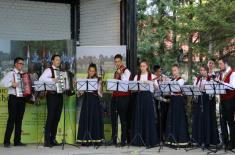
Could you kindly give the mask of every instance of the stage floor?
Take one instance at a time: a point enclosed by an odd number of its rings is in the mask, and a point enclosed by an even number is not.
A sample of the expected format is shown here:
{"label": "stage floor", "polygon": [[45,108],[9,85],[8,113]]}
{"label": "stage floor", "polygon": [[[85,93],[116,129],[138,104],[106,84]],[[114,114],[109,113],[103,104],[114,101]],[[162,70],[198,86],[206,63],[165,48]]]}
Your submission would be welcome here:
{"label": "stage floor", "polygon": [[[124,147],[120,148],[120,147],[109,146],[107,147],[103,146],[96,149],[93,147],[83,147],[77,148],[73,146],[66,145],[64,150],[62,150],[59,146],[51,148],[45,148],[41,146],[37,147],[36,145],[29,145],[26,147],[18,147],[4,148],[1,144],[0,149],[0,155],[154,155],[158,154],[167,155],[207,155],[208,151],[203,151],[199,149],[186,152],[184,149],[175,150],[165,147],[161,150],[160,154],[158,151],[158,147],[150,149],[146,149],[143,147]],[[234,153],[229,152],[225,153],[224,151],[220,151],[215,154],[220,155],[225,154],[229,155]]]}

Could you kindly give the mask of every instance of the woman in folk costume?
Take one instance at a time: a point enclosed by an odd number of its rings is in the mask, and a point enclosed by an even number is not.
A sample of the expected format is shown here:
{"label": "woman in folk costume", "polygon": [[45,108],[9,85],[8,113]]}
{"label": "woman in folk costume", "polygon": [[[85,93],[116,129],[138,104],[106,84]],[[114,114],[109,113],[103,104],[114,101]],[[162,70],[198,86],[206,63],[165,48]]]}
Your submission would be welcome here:
{"label": "woman in folk costume", "polygon": [[150,83],[150,90],[148,91],[138,91],[136,94],[135,101],[133,107],[133,114],[132,131],[131,136],[132,140],[131,144],[137,146],[141,146],[146,145],[146,147],[153,147],[158,144],[160,140],[159,137],[156,124],[157,122],[156,114],[153,97],[153,93],[154,89],[152,80],[156,77],[156,76],[150,73],[148,68],[149,68],[147,61],[143,60],[140,64],[140,72],[139,74],[135,76],[134,81],[145,81]]}
{"label": "woman in folk costume", "polygon": [[84,97],[80,116],[78,132],[77,141],[79,143],[88,145],[90,144],[94,144],[99,145],[104,139],[103,115],[103,113],[100,101],[99,96],[102,96],[101,92],[102,90],[101,84],[101,80],[98,79],[97,72],[97,68],[95,64],[90,64],[89,68],[88,69],[88,79],[97,79],[98,81],[98,91],[90,91],[83,93]]}
{"label": "woman in folk costume", "polygon": [[[186,113],[186,101],[182,93],[178,92],[172,92],[170,99],[171,100],[169,106],[167,117],[166,130],[166,143],[175,146],[184,146],[188,145],[189,140],[188,125]],[[177,83],[181,86],[185,85],[184,84],[184,80],[180,77],[180,70],[178,65],[173,65],[172,69],[172,73],[173,77],[172,81],[177,81]]]}
{"label": "woman in folk costume", "polygon": [[194,82],[194,86],[198,86],[203,94],[200,96],[198,96],[197,101],[193,103],[192,125],[192,142],[202,146],[204,147],[208,147],[211,145],[215,145],[219,144],[219,137],[217,124],[216,117],[216,104],[215,99],[213,96],[209,96],[205,91],[205,85],[208,80],[209,82],[211,78],[212,77],[208,76],[208,67],[206,66],[201,66],[200,69],[200,75],[196,78]]}

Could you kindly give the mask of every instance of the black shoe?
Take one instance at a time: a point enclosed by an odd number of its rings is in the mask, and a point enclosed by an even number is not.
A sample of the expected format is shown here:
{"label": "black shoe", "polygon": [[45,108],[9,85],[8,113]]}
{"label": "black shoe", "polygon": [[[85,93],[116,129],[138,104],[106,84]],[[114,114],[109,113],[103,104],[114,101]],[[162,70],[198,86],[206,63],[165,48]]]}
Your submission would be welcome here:
{"label": "black shoe", "polygon": [[227,146],[228,151],[229,150],[231,150],[235,149],[235,146],[230,144]]}
{"label": "black shoe", "polygon": [[4,147],[6,148],[10,148],[10,143],[4,143]]}
{"label": "black shoe", "polygon": [[123,147],[127,146],[126,145],[126,143],[125,142],[121,142],[120,146]]}
{"label": "black shoe", "polygon": [[51,140],[51,145],[54,146],[58,146],[62,145],[55,140],[53,140],[52,142]]}
{"label": "black shoe", "polygon": [[44,143],[44,147],[50,147],[48,148],[54,147],[52,145],[48,143]]}
{"label": "black shoe", "polygon": [[26,146],[26,144],[24,144],[21,142],[16,142],[18,143],[14,143],[14,146]]}

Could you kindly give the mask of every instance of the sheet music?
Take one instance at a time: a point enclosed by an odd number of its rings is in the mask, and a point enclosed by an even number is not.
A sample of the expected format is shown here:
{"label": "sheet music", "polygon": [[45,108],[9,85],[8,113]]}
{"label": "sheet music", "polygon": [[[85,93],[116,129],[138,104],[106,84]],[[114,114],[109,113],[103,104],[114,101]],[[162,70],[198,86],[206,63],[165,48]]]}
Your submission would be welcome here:
{"label": "sheet music", "polygon": [[45,90],[52,91],[56,91],[57,89],[55,82],[48,82],[38,81],[34,81],[34,83],[33,87],[35,91],[47,91]]}
{"label": "sheet music", "polygon": [[95,79],[77,79],[77,87],[76,87],[78,91],[97,91],[98,89],[98,80],[97,78]]}
{"label": "sheet music", "polygon": [[[151,81],[129,81],[129,89],[133,91],[149,91],[153,90],[153,82]],[[152,85],[152,90],[151,88]]]}
{"label": "sheet music", "polygon": [[176,81],[163,81],[159,83],[159,86],[160,90],[163,94],[164,95],[169,95],[173,92],[181,92],[181,88],[178,82]]}
{"label": "sheet music", "polygon": [[189,96],[193,96],[191,95],[197,96],[202,95],[202,94],[199,87],[197,86],[189,85],[185,85],[181,87],[183,94]]}
{"label": "sheet music", "polygon": [[205,85],[205,89],[207,94],[212,94],[210,95],[217,94],[226,94],[225,87],[223,84],[220,84],[216,82],[212,81],[207,81],[207,83]]}
{"label": "sheet music", "polygon": [[113,79],[108,79],[107,82],[107,90],[114,91],[128,92],[129,87],[128,82],[129,84],[129,81],[125,81]]}

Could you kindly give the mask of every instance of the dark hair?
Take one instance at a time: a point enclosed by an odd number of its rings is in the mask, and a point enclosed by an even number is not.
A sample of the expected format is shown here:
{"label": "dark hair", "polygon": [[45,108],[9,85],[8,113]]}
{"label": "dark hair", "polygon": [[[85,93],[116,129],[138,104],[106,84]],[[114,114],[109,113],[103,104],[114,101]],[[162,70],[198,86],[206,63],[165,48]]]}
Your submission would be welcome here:
{"label": "dark hair", "polygon": [[118,58],[122,60],[123,58],[121,54],[116,54],[114,58],[114,60]]}
{"label": "dark hair", "polygon": [[208,61],[212,61],[215,62],[215,59],[214,58],[210,58],[209,60],[208,58]]}
{"label": "dark hair", "polygon": [[173,63],[172,68],[175,67],[180,68],[178,64],[174,64]]}
{"label": "dark hair", "polygon": [[54,54],[51,58],[51,62],[52,61],[57,57],[61,58],[62,57],[58,54]]}
{"label": "dark hair", "polygon": [[156,72],[160,69],[161,69],[160,65],[155,65],[154,64],[153,71]]}
{"label": "dark hair", "polygon": [[228,63],[228,58],[224,57],[220,57],[222,58],[219,58],[219,62],[220,60],[223,61],[224,63]]}
{"label": "dark hair", "polygon": [[24,61],[25,60],[21,57],[16,57],[14,60],[14,65],[20,61]]}
{"label": "dark hair", "polygon": [[[90,68],[94,68],[96,72],[97,73],[93,76],[97,78],[98,77],[97,72],[97,68],[96,64],[92,63],[91,63],[88,68],[89,71]],[[89,79],[89,74],[88,77]]]}
{"label": "dark hair", "polygon": [[207,65],[206,64],[202,64],[200,67],[200,68],[204,68],[208,73],[209,71],[209,69]]}
{"label": "dark hair", "polygon": [[[139,64],[144,63],[146,63],[148,66],[147,71],[150,72],[149,65],[149,64],[146,59],[142,59]],[[139,70],[139,75],[141,72],[141,70]]]}

